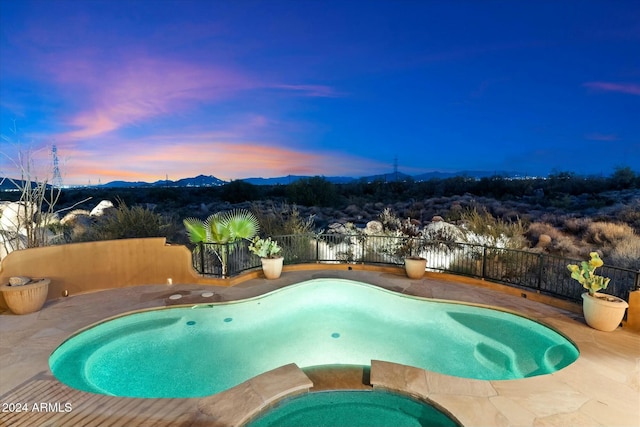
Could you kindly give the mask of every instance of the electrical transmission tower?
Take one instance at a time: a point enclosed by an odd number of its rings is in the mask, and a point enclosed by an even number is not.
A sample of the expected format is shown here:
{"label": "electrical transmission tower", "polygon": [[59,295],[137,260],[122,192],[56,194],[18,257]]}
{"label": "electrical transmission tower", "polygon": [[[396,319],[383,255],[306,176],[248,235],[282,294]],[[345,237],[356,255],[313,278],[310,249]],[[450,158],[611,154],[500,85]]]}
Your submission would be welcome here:
{"label": "electrical transmission tower", "polygon": [[57,146],[53,145],[51,150],[53,162],[53,171],[52,184],[54,187],[61,188],[62,186],[62,179],[59,167],[59,161],[57,153]]}

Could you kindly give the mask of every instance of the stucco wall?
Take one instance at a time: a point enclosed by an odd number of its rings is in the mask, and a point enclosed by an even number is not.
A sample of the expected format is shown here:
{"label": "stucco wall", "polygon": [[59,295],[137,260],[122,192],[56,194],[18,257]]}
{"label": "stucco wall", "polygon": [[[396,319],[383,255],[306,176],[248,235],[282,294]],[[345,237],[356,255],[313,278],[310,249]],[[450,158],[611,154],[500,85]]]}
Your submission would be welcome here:
{"label": "stucco wall", "polygon": [[[7,283],[10,276],[46,277],[52,280],[49,289],[48,299],[59,298],[66,289],[70,295],[99,290],[138,285],[167,283],[167,279],[171,278],[174,284],[183,283],[193,283],[226,285],[228,281],[204,278],[192,269],[191,252],[183,245],[166,245],[166,238],[148,238],[146,239],[128,239],[70,244],[37,248],[15,251],[6,256],[0,265],[0,283]],[[5,306],[4,301],[0,296],[0,305]]]}

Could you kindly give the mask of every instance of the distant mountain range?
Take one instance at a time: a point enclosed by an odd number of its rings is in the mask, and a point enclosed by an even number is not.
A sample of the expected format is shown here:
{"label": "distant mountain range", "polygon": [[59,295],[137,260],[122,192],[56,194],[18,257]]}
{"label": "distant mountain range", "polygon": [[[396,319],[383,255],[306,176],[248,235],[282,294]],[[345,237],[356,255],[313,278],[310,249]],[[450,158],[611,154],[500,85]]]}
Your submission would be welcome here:
{"label": "distant mountain range", "polygon": [[[502,176],[506,178],[522,177],[522,175],[515,172],[496,171],[492,172],[482,171],[438,172],[437,171],[411,176],[400,172],[396,173],[382,174],[367,176],[358,178],[338,176],[324,176],[323,178],[330,182],[337,184],[343,184],[362,181],[367,182],[381,181],[385,182],[404,181],[410,179],[417,181],[427,181],[433,179],[444,179],[459,176],[464,176],[472,178],[480,178],[494,176]],[[160,180],[152,183],[142,182],[113,181],[103,185],[95,186],[100,188],[135,187],[207,187],[224,185],[228,182],[211,175],[199,175],[195,177],[180,179],[176,181],[168,180]],[[254,177],[241,180],[254,185],[286,185],[312,176],[291,175],[279,177],[267,178]]]}
{"label": "distant mountain range", "polygon": [[168,180],[161,180],[151,183],[139,181],[134,182],[122,181],[113,181],[103,185],[99,185],[94,187],[107,188],[119,188],[126,187],[130,188],[141,187],[204,187],[219,186],[228,183],[213,176],[198,175],[196,177],[180,179],[176,181]]}
{"label": "distant mountain range", "polygon": [[[323,178],[335,184],[343,184],[355,182],[370,182],[381,181],[385,182],[404,181],[410,179],[414,181],[427,181],[433,179],[443,179],[460,176],[480,179],[484,177],[499,176],[507,178],[522,178],[523,175],[515,172],[497,171],[492,172],[480,171],[442,172],[436,171],[412,176],[400,172],[365,176],[360,178],[336,176],[324,176]],[[131,188],[154,187],[208,187],[224,185],[228,182],[211,175],[199,175],[194,177],[175,180],[161,180],[153,182],[131,181],[112,181],[108,183],[99,185],[91,185],[88,187],[103,188]],[[255,185],[286,185],[311,176],[289,175],[288,176],[269,178],[261,178],[257,177],[242,179],[242,181]],[[0,190],[16,190],[15,185],[8,180],[3,180],[0,176]]]}

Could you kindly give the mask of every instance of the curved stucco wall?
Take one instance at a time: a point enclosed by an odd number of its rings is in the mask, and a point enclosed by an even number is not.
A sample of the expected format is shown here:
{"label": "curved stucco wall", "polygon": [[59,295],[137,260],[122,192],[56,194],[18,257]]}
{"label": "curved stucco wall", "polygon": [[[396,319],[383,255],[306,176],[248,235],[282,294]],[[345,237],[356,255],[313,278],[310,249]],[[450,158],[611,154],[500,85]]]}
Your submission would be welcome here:
{"label": "curved stucco wall", "polygon": [[[167,279],[171,278],[174,284],[183,283],[194,283],[226,285],[228,281],[204,278],[192,269],[191,251],[183,245],[168,245],[165,238],[147,238],[145,239],[127,239],[58,245],[14,251],[5,257],[0,265],[0,283],[6,283],[11,276],[45,277],[51,279],[49,290],[48,299],[59,298],[66,289],[70,295],[99,290],[138,285],[167,283]],[[0,305],[5,306],[4,300],[0,297]]]}

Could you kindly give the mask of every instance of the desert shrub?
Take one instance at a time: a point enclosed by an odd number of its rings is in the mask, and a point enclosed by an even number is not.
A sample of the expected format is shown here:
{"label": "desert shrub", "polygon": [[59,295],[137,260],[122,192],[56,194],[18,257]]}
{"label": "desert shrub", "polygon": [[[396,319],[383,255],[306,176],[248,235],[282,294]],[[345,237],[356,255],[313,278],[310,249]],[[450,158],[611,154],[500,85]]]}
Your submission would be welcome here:
{"label": "desert shrub", "polygon": [[640,236],[634,234],[626,237],[617,243],[613,249],[608,254],[609,261],[608,263],[617,267],[627,268],[636,270],[640,270]]}
{"label": "desert shrub", "polygon": [[566,231],[574,235],[582,235],[586,233],[590,226],[592,222],[592,220],[588,218],[567,218],[564,222],[563,227]]}
{"label": "desert shrub", "polygon": [[590,251],[575,238],[571,236],[560,234],[555,240],[554,238],[548,247],[549,253],[561,256],[570,257],[582,257]]}
{"label": "desert shrub", "polygon": [[545,222],[534,222],[529,225],[524,235],[528,238],[532,245],[536,245],[539,240],[541,235],[548,235],[552,240],[558,238],[562,233],[552,225]]}
{"label": "desert shrub", "polygon": [[589,243],[600,245],[614,245],[618,242],[634,234],[633,229],[626,224],[620,224],[608,222],[603,222],[594,222],[590,223],[584,235],[584,240]]}
{"label": "desert shrub", "polygon": [[177,226],[174,221],[143,207],[139,206],[129,207],[122,200],[118,200],[118,207],[113,213],[107,214],[99,218],[96,223],[78,238],[79,241],[109,240],[131,238],[162,237],[166,237],[170,239],[177,231]]}
{"label": "desert shrub", "polygon": [[618,190],[623,189],[634,188],[636,183],[637,179],[635,172],[629,167],[617,167],[612,175],[609,179],[609,183],[611,187]]}
{"label": "desert shrub", "polygon": [[287,186],[287,195],[289,200],[293,203],[305,206],[331,206],[335,205],[337,198],[337,193],[336,186],[325,178],[318,176],[308,178],[303,178],[298,180]]}
{"label": "desert shrub", "polygon": [[310,215],[306,218],[302,217],[297,206],[284,203],[277,205],[273,203],[266,210],[257,204],[252,205],[251,210],[258,220],[261,228],[261,234],[265,236],[272,236],[313,233],[315,225],[315,215]]}
{"label": "desert shrub", "polygon": [[221,187],[221,197],[222,199],[231,203],[238,203],[255,200],[259,198],[259,191],[256,186],[248,182],[241,180],[233,180]]}
{"label": "desert shrub", "polygon": [[63,244],[69,242],[72,230],[71,224],[64,224],[59,221],[52,221],[48,226],[48,230],[54,235],[50,240],[50,244]]}
{"label": "desert shrub", "polygon": [[479,213],[477,209],[471,209],[462,213],[461,219],[467,232],[466,240],[471,243],[485,244],[491,246],[506,247],[516,249],[524,248],[528,246],[525,236],[525,227],[520,220],[512,222],[496,218],[485,210]]}
{"label": "desert shrub", "polygon": [[547,223],[537,222],[529,225],[526,235],[533,245],[538,243],[541,235],[547,235],[552,239],[548,244],[544,245],[544,250],[549,253],[562,256],[578,256],[584,252],[583,248],[585,245],[580,242],[578,238],[569,234],[565,233],[552,225]]}
{"label": "desert shrub", "polygon": [[622,207],[616,214],[616,218],[620,221],[627,224],[633,228],[636,233],[640,235],[640,199],[636,199],[636,200],[629,204]]}

